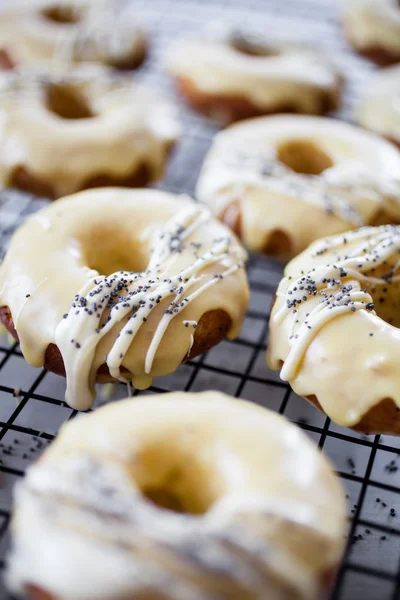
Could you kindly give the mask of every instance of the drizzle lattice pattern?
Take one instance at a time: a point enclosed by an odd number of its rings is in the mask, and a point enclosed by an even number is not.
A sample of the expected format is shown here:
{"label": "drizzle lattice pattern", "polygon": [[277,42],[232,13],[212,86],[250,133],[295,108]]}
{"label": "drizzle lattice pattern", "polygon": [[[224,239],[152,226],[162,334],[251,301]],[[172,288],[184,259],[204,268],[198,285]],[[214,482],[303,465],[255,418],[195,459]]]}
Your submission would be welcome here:
{"label": "drizzle lattice pattern", "polygon": [[[347,490],[351,523],[349,549],[332,598],[344,600],[396,600],[400,598],[400,479],[400,439],[378,436],[361,436],[335,426],[294,394],[277,376],[266,369],[264,361],[268,314],[273,293],[281,275],[280,267],[262,258],[252,257],[249,269],[252,292],[251,303],[241,335],[235,342],[225,342],[204,356],[179,368],[175,374],[157,379],[149,392],[177,390],[198,391],[213,388],[257,402],[278,411],[299,424],[333,460]],[[353,106],[373,69],[370,64],[351,53],[344,42],[334,0],[246,0],[136,0],[137,7],[148,16],[153,35],[151,55],[140,75],[145,80],[165,88],[172,87],[160,67],[165,50],[176,37],[190,34],[209,21],[238,24],[262,31],[274,30],[287,36],[301,34],[307,40],[315,41],[336,59],[350,81],[346,88],[346,101],[342,116],[349,119]],[[12,485],[54,436],[61,424],[77,414],[62,402],[65,388],[65,380],[26,365],[17,345],[0,336],[0,452],[1,456],[0,523],[0,556],[2,568],[7,547]],[[166,178],[160,187],[175,192],[192,192],[202,159],[215,129],[211,123],[184,110],[185,134],[172,159]],[[14,229],[29,214],[45,203],[20,194],[1,193],[0,198],[0,251],[3,252]],[[126,388],[118,385],[112,392],[113,400],[126,396]],[[105,401],[104,389],[100,391],[96,406]],[[4,590],[0,590],[0,598],[9,598]],[[17,399],[14,391],[21,390]]]}

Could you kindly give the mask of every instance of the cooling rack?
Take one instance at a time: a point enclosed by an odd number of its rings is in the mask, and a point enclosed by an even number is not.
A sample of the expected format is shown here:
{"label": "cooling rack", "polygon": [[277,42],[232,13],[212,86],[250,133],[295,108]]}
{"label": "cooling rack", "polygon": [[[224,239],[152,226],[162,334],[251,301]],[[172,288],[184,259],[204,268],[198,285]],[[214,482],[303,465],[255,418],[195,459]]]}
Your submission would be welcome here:
{"label": "cooling rack", "polygon": [[[252,256],[248,270],[251,287],[251,301],[240,337],[232,342],[223,342],[207,354],[180,367],[175,374],[155,379],[154,384],[146,393],[161,393],[173,390],[197,391],[215,389],[250,400],[281,413],[299,425],[333,461],[347,491],[349,514],[349,529],[347,553],[331,600],[398,600],[400,596],[400,439],[383,436],[364,436],[336,426],[302,399],[264,365],[269,309],[275,288],[281,276],[281,266],[260,257]],[[239,25],[243,28],[310,41],[329,54],[346,76],[345,102],[340,117],[351,120],[352,109],[374,70],[371,64],[351,52],[344,40],[336,0],[136,0],[134,7],[146,18],[151,32],[151,55],[137,76],[173,94],[173,88],[162,67],[165,52],[178,37],[189,36],[211,22],[226,25]],[[26,364],[17,344],[0,335],[0,567],[4,569],[4,559],[9,543],[8,529],[13,485],[53,438],[62,424],[77,414],[63,402],[65,381],[41,369],[35,369]],[[185,133],[173,156],[163,182],[157,186],[169,191],[192,193],[202,160],[216,128],[211,122],[181,107]],[[0,194],[0,256],[4,253],[13,231],[29,215],[47,203],[16,192],[5,191]],[[126,386],[99,386],[95,406],[127,396]],[[0,599],[10,599],[9,595],[0,586]]]}

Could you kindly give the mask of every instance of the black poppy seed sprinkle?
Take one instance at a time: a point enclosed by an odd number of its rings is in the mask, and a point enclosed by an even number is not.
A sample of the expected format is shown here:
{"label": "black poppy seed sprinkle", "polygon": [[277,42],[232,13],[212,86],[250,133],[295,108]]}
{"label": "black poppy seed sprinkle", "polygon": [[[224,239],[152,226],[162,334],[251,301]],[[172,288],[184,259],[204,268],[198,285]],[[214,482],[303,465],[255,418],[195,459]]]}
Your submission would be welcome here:
{"label": "black poppy seed sprinkle", "polygon": [[384,468],[386,472],[391,473],[389,474],[395,473],[398,471],[398,467],[394,460],[391,460]]}

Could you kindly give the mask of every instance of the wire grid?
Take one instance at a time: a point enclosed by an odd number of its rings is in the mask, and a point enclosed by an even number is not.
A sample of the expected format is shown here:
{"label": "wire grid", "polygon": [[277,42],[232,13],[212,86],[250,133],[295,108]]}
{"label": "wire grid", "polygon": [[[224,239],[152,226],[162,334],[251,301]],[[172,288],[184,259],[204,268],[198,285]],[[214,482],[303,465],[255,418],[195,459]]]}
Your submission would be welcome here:
{"label": "wire grid", "polygon": [[[269,310],[274,292],[281,275],[281,266],[262,257],[252,256],[248,271],[251,287],[251,301],[240,337],[233,342],[225,341],[205,355],[183,365],[174,374],[155,379],[154,384],[146,393],[160,393],[174,390],[197,391],[215,389],[250,400],[276,411],[298,424],[333,461],[347,491],[350,523],[347,552],[331,600],[398,600],[400,596],[400,439],[383,436],[366,436],[338,427],[291,391],[290,387],[264,366]],[[249,0],[244,4],[236,0],[136,0],[136,7],[148,20],[151,33],[151,54],[138,76],[173,93],[171,83],[161,68],[165,51],[177,37],[192,35],[210,21],[241,26],[246,29],[280,34],[315,42],[335,60],[347,77],[344,107],[340,116],[346,119],[351,118],[352,108],[374,70],[373,66],[351,52],[344,41],[335,0]],[[8,529],[13,485],[53,438],[62,424],[78,414],[64,403],[65,380],[45,371],[33,368],[25,362],[18,345],[0,335],[0,567],[4,569],[4,557],[9,545]],[[157,186],[172,192],[193,192],[200,166],[216,128],[212,123],[182,107],[185,133],[173,156],[164,181]],[[0,192],[0,256],[5,250],[15,228],[31,213],[47,203],[17,192]],[[95,408],[105,402],[127,396],[126,385],[113,386],[99,386]],[[11,597],[0,587],[0,599]]]}

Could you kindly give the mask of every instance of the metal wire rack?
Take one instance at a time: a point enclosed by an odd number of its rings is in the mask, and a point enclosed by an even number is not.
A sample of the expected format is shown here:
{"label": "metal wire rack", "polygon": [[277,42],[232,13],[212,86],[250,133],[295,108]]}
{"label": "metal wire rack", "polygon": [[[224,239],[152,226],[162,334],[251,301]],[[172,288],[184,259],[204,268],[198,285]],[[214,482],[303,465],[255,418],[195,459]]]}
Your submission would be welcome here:
{"label": "metal wire rack", "polygon": [[[261,404],[282,414],[299,425],[333,461],[347,491],[350,523],[347,553],[331,600],[398,600],[400,596],[400,439],[383,436],[364,436],[336,426],[302,399],[264,365],[269,307],[276,286],[281,276],[281,266],[255,255],[250,261],[248,272],[252,291],[250,305],[240,337],[232,342],[223,342],[205,355],[180,367],[173,375],[158,378],[146,393],[160,393],[172,390],[198,391],[208,389],[217,389]],[[342,118],[350,119],[354,104],[374,69],[372,65],[352,53],[344,39],[335,0],[165,0],[136,0],[135,6],[148,21],[151,32],[151,54],[138,76],[144,80],[173,92],[171,83],[161,68],[165,51],[178,36],[189,36],[210,22],[237,25],[250,30],[269,31],[315,43],[335,60],[347,78]],[[53,438],[62,424],[77,414],[63,402],[65,381],[41,369],[32,368],[25,362],[17,344],[10,342],[5,335],[0,337],[0,566],[4,568],[4,559],[9,543],[8,529],[13,485]],[[212,123],[182,107],[185,133],[172,158],[166,177],[158,187],[174,192],[192,193],[201,163],[216,128]],[[0,256],[4,253],[13,231],[28,215],[42,207],[46,202],[15,192],[0,192]],[[95,406],[127,396],[125,385],[99,388]],[[0,585],[0,599],[10,598]]]}

